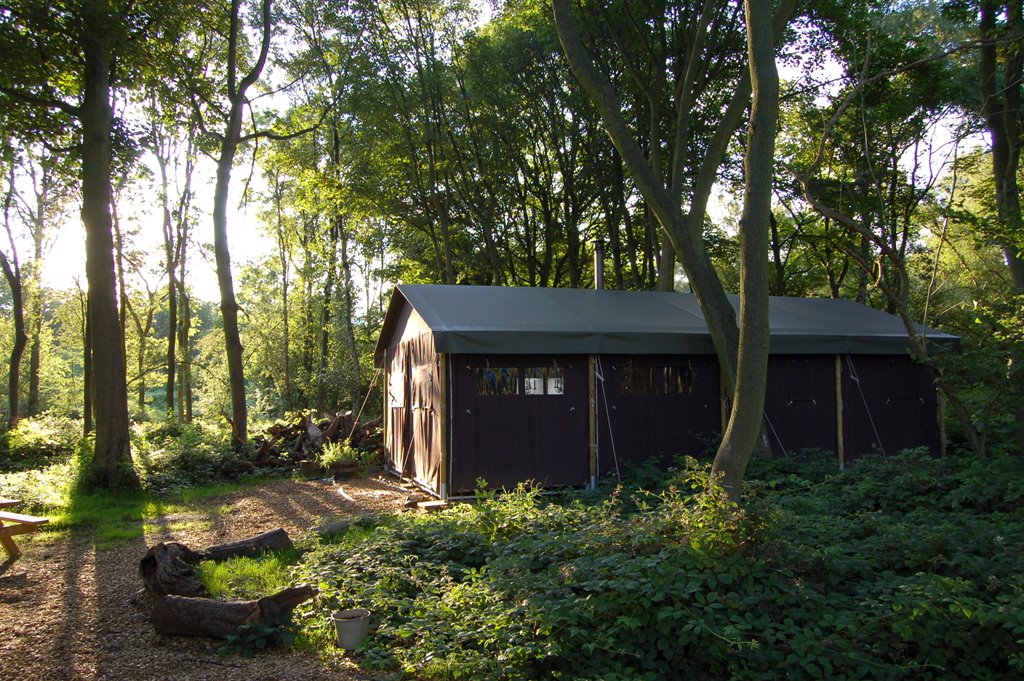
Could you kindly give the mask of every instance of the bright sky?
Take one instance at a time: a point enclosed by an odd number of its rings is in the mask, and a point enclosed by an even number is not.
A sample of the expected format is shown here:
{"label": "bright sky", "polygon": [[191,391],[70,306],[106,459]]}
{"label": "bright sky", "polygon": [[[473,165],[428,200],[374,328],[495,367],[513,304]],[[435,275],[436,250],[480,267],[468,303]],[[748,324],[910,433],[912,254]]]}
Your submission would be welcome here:
{"label": "bright sky", "polygon": [[[213,193],[212,168],[203,168],[202,180],[197,177],[195,202],[202,215],[193,229],[193,242],[209,246],[201,250],[192,244],[188,255],[188,283],[197,297],[211,302],[219,299],[215,265],[212,252],[213,234],[212,216]],[[237,282],[242,265],[261,257],[272,246],[255,217],[257,206],[238,206],[245,178],[243,174],[247,169],[237,168],[232,176],[232,195],[229,201],[228,240],[234,278]],[[60,290],[75,288],[76,277],[85,288],[85,233],[78,216],[79,205],[70,206],[69,218],[60,230],[45,263],[43,275],[44,285]],[[147,265],[144,274],[151,286],[158,287],[163,279],[149,271],[161,268],[163,249],[160,212],[156,202],[156,190],[139,192],[142,198],[118,207],[122,226],[129,230],[139,230],[129,247],[147,253]]]}

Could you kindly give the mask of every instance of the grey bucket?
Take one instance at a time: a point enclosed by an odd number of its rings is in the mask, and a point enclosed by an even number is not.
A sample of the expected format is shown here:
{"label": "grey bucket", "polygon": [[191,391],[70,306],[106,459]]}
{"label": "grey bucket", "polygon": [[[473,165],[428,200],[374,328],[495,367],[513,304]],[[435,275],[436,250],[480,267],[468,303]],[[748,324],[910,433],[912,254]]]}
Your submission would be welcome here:
{"label": "grey bucket", "polygon": [[369,632],[369,625],[370,611],[362,608],[358,608],[333,612],[332,618],[336,629],[338,646],[346,650],[355,650],[367,636]]}

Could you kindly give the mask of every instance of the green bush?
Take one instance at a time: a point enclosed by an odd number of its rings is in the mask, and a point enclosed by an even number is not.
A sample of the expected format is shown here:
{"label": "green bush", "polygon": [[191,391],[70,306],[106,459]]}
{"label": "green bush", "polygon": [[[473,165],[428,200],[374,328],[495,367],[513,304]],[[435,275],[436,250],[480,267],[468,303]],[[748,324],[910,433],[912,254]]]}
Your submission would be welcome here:
{"label": "green bush", "polygon": [[82,424],[80,420],[45,413],[35,417],[22,419],[17,427],[0,434],[0,472],[21,471],[43,468],[51,464],[69,459],[75,452],[82,435]]}
{"label": "green bush", "polygon": [[760,462],[741,512],[709,484],[706,470],[689,461],[661,492],[615,490],[600,500],[584,493],[550,497],[526,487],[502,496],[481,493],[478,503],[427,516],[399,516],[385,523],[359,523],[336,543],[314,543],[292,577],[319,587],[319,595],[297,611],[307,640],[328,650],[332,639],[330,611],[361,606],[373,610],[375,633],[358,653],[364,666],[427,679],[961,679],[1004,679],[1024,674],[1024,513],[1020,509],[1021,474],[1015,460],[932,459],[913,452],[886,460],[867,460],[844,472],[811,463],[805,472],[793,461]]}
{"label": "green bush", "polygon": [[242,467],[241,458],[231,445],[229,432],[202,421],[185,424],[170,422],[138,423],[133,425],[132,434],[133,457],[136,473],[144,489],[150,492],[163,494],[224,479],[233,479]]}

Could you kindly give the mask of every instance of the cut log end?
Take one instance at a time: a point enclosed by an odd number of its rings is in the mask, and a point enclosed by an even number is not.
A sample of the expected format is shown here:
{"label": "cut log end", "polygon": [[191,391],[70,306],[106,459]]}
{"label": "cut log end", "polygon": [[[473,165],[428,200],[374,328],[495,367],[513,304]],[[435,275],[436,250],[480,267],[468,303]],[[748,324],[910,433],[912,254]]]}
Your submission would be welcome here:
{"label": "cut log end", "polygon": [[193,551],[186,546],[176,542],[164,542],[151,547],[140,561],[139,568],[140,575],[148,591],[158,596],[173,595],[196,597],[206,595],[206,590],[194,568],[204,556],[200,553]]}

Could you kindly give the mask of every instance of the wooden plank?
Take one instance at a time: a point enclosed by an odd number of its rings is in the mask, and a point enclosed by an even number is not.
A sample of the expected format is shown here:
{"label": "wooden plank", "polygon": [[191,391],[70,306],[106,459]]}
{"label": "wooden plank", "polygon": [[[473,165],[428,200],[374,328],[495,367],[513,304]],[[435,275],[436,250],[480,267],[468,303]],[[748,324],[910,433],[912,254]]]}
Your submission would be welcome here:
{"label": "wooden plank", "polygon": [[446,509],[450,507],[449,501],[441,500],[429,500],[416,503],[417,508],[430,512],[434,512]]}
{"label": "wooden plank", "polygon": [[6,511],[0,511],[0,521],[4,521],[29,525],[36,526],[48,523],[50,519],[43,517],[39,517]]}
{"label": "wooden plank", "polygon": [[0,538],[4,538],[8,537],[36,532],[38,529],[38,525],[16,524],[12,524],[10,525],[0,525]]}
{"label": "wooden plank", "polygon": [[5,508],[15,506],[21,503],[19,500],[4,498],[0,498],[0,508]]}

